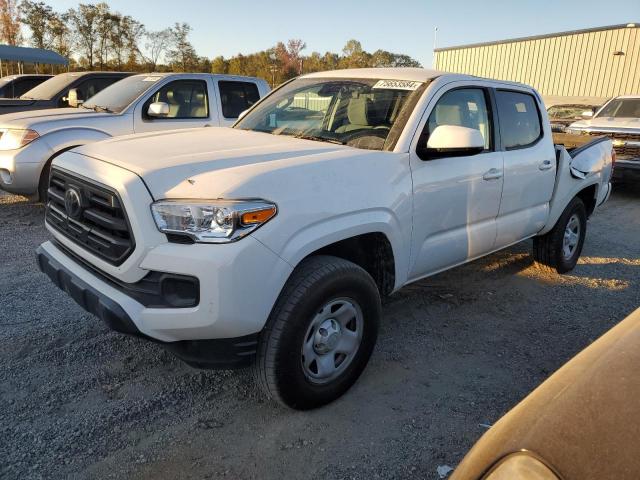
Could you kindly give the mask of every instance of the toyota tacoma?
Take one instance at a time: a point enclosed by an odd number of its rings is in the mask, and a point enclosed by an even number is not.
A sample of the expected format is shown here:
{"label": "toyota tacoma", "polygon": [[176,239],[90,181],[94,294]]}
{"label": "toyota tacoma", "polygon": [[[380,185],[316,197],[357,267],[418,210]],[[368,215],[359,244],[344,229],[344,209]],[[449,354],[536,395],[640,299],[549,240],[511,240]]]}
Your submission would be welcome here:
{"label": "toyota tacoma", "polygon": [[585,240],[588,219],[610,194],[612,141],[602,137],[571,151],[553,144],[551,128],[540,95],[529,86],[422,69],[394,68],[341,70],[304,75],[279,87],[251,108],[231,129],[196,129],[125,136],[80,147],[54,158],[49,186],[45,223],[54,238],[37,248],[38,265],[56,285],[115,330],[157,342],[196,367],[238,367],[252,365],[258,383],[269,397],[295,409],[310,409],[333,401],[351,387],[364,369],[375,346],[381,314],[381,297],[423,278],[489,254],[526,239],[533,238],[533,257],[542,267],[562,273],[574,268]]}

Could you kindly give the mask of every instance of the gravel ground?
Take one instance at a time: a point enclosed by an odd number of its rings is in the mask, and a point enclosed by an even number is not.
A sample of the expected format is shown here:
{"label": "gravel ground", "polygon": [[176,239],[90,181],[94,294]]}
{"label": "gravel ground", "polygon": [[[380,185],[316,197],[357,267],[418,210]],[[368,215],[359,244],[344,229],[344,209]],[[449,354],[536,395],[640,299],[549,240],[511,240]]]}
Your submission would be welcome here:
{"label": "gravel ground", "polygon": [[531,264],[527,242],[473,263],[411,285],[385,301],[382,331],[371,363],[356,386],[338,402],[313,412],[292,412],[263,400],[246,371],[197,371],[181,363],[157,346],[112,332],[73,303],[36,270],[32,251],[46,238],[42,206],[28,204],[20,198],[0,194],[0,476],[6,478],[321,478],[437,478],[437,466],[455,464],[490,425],[571,357],[640,305],[640,188],[617,190],[604,208],[592,219],[581,262],[570,276],[541,273]]}

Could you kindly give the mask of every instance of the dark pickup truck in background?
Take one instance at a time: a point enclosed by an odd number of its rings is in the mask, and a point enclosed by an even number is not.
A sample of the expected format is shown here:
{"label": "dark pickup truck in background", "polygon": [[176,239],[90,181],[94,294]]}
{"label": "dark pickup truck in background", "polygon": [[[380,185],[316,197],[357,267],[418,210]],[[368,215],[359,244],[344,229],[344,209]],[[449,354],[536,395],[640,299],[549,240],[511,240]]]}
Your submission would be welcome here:
{"label": "dark pickup truck in background", "polygon": [[53,77],[53,75],[37,74],[23,74],[19,75],[11,75],[0,78],[0,98],[7,99],[11,99],[18,98],[30,90],[47,80]]}
{"label": "dark pickup truck in background", "polygon": [[14,99],[0,98],[0,114],[52,108],[62,108],[76,105],[69,101],[69,91],[73,90],[78,101],[84,101],[107,87],[132,74],[121,72],[71,72],[57,75],[47,80],[28,91],[19,98]]}

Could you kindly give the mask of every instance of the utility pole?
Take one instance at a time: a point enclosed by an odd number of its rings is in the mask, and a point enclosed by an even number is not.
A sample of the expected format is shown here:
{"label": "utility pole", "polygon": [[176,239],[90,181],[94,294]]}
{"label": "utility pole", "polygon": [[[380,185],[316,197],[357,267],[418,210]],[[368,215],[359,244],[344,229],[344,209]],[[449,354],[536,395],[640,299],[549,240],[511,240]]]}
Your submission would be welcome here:
{"label": "utility pole", "polygon": [[434,37],[433,50],[433,54],[432,67],[435,68],[435,59],[436,53],[435,51],[437,47],[437,42],[438,26],[434,27]]}

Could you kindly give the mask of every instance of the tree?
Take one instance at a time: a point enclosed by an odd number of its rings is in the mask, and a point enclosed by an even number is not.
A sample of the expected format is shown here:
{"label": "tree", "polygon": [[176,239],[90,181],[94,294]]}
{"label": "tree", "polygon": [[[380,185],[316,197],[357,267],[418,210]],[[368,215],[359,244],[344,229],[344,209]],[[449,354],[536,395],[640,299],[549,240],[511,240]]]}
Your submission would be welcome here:
{"label": "tree", "polygon": [[188,39],[190,33],[192,29],[187,23],[177,23],[170,29],[171,35],[171,47],[167,54],[168,60],[174,69],[184,72],[191,70],[198,65],[198,57],[193,46]]}
{"label": "tree", "polygon": [[69,20],[67,14],[60,14],[54,13],[49,22],[49,31],[51,38],[51,48],[64,57],[69,58],[71,54],[72,44],[72,40],[68,26]]}
{"label": "tree", "polygon": [[173,36],[170,28],[159,31],[146,32],[145,36],[146,40],[145,47],[147,54],[144,58],[151,65],[151,71],[155,71],[159,62],[170,46]]}
{"label": "tree", "polygon": [[112,37],[112,31],[116,23],[118,23],[121,16],[116,13],[112,13],[108,4],[104,3],[99,3],[95,5],[96,9],[96,30],[95,28],[97,39],[96,54],[100,70],[104,70],[108,63]]}
{"label": "tree", "polygon": [[420,63],[410,57],[410,56],[402,54],[397,54],[383,50],[378,50],[371,55],[371,67],[421,67]]}
{"label": "tree", "polygon": [[228,74],[228,64],[226,60],[225,60],[223,56],[218,56],[213,59],[211,65],[211,73],[218,74]]}
{"label": "tree", "polygon": [[342,60],[343,68],[362,68],[368,66],[371,55],[364,51],[360,42],[356,40],[352,39],[348,41],[343,49],[344,56]]}
{"label": "tree", "polygon": [[21,16],[19,20],[28,27],[31,33],[30,43],[35,47],[42,49],[49,48],[52,42],[51,27],[51,23],[55,15],[53,9],[48,5],[43,2],[38,2],[27,0],[23,0],[20,4]]}
{"label": "tree", "polygon": [[20,18],[17,5],[15,0],[0,0],[0,41],[9,45],[20,45],[22,42],[22,37],[20,27]]}
{"label": "tree", "polygon": [[75,42],[80,54],[86,57],[89,69],[93,69],[94,65],[94,59],[98,38],[98,26],[100,19],[100,9],[98,5],[88,4],[79,4],[77,9],[70,9],[68,12],[68,17],[75,30]]}

